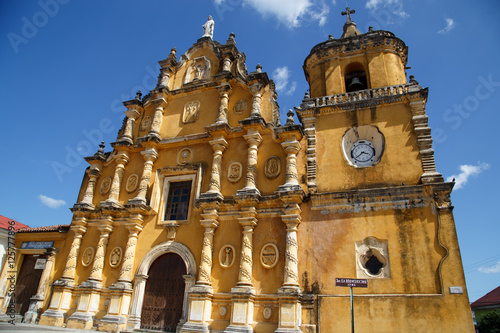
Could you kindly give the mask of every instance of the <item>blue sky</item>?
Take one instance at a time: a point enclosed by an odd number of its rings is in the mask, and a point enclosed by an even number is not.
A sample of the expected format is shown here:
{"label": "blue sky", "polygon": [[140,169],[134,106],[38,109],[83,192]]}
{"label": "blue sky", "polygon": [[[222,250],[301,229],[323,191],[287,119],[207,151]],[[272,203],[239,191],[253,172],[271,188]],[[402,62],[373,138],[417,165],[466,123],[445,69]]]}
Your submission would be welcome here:
{"label": "blue sky", "polygon": [[[327,39],[330,34],[339,39],[346,18],[340,15],[346,3],[323,0],[293,0],[127,1],[96,1],[62,0],[20,1],[0,1],[0,93],[2,97],[2,115],[0,179],[0,214],[32,226],[71,223],[70,209],[75,202],[87,163],[81,158],[95,153],[99,141],[104,140],[108,151],[122,122],[124,108],[120,101],[131,99],[139,88],[144,92],[154,87],[159,69],[158,61],[167,57],[172,47],[176,47],[179,56],[202,36],[202,25],[210,14],[215,21],[214,39],[224,43],[231,32],[235,32],[238,49],[246,54],[249,72],[259,63],[277,83],[282,122],[288,109],[299,105],[308,87],[302,69],[303,61],[313,46]],[[500,145],[498,137],[500,117],[500,68],[498,64],[500,49],[500,1],[404,0],[362,0],[348,3],[356,12],[352,16],[361,32],[367,32],[368,26],[393,32],[409,46],[408,74],[413,74],[421,85],[430,88],[427,110],[434,136],[437,168],[445,177],[455,177],[457,181],[452,197],[456,224],[471,302],[500,284],[499,218],[496,212],[499,182],[496,176],[500,163]]]}

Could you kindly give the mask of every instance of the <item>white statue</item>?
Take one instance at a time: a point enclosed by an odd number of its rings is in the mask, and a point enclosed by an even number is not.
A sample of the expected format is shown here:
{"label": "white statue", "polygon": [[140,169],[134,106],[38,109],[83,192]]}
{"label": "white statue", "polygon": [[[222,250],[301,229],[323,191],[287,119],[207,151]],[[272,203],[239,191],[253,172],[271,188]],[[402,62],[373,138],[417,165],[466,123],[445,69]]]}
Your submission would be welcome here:
{"label": "white statue", "polygon": [[208,16],[208,21],[202,26],[204,31],[204,33],[202,37],[209,37],[213,39],[214,23],[214,22],[211,16]]}

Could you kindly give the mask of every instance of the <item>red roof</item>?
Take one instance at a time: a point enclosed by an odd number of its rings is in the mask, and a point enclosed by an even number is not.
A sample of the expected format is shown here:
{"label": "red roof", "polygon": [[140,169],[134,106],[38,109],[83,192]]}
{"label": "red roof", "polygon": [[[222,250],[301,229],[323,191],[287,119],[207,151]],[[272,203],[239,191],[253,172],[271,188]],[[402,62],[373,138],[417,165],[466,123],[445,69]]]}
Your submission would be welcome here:
{"label": "red roof", "polygon": [[472,309],[473,308],[477,308],[495,305],[499,305],[500,307],[500,286],[495,289],[491,291],[471,304]]}
{"label": "red roof", "polygon": [[64,224],[66,225],[59,225],[47,226],[28,228],[17,231],[20,233],[42,232],[56,232],[54,231],[66,232],[69,230],[70,226],[69,224]]}
{"label": "red roof", "polygon": [[30,227],[26,225],[8,218],[1,215],[0,216],[0,228],[8,230],[8,227],[12,225],[8,222],[14,221],[15,222],[14,227],[16,231],[20,229],[28,228]]}

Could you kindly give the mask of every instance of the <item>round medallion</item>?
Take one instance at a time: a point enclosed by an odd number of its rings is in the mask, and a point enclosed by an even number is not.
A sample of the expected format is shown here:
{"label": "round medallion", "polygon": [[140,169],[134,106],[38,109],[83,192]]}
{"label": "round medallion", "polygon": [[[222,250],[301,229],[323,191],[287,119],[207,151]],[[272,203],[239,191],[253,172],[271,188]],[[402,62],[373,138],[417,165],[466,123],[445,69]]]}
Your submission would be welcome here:
{"label": "round medallion", "polygon": [[268,320],[270,319],[272,315],[272,311],[271,307],[265,307],[263,310],[263,315],[264,319]]}
{"label": "round medallion", "polygon": [[219,254],[219,262],[222,267],[227,268],[231,267],[233,265],[235,257],[235,249],[232,245],[228,244],[227,244],[222,247],[221,248]]}
{"label": "round medallion", "polygon": [[139,178],[138,174],[133,174],[129,176],[126,183],[126,188],[127,192],[131,192],[135,191],[139,183]]}
{"label": "round medallion", "polygon": [[364,168],[373,166],[379,162],[383,153],[385,142],[383,134],[379,131],[377,127],[369,125],[365,125],[361,126],[353,127],[346,131],[342,138],[342,147],[345,159],[347,160],[348,164],[356,168]]}
{"label": "round medallion", "polygon": [[269,244],[264,245],[262,249],[260,254],[261,264],[266,268],[271,268],[277,265],[279,254],[278,249],[276,245],[272,243],[267,243]]}
{"label": "round medallion", "polygon": [[114,247],[112,251],[109,258],[109,262],[111,267],[117,267],[120,263],[122,259],[122,257],[123,251],[121,247]]}
{"label": "round medallion", "polygon": [[82,265],[85,267],[87,267],[93,262],[95,251],[93,247],[87,247],[83,253],[82,258]]}
{"label": "round medallion", "polygon": [[242,171],[243,167],[241,163],[237,162],[234,162],[229,165],[228,170],[227,177],[230,182],[235,183],[239,181],[241,179],[242,175]]}
{"label": "round medallion", "polygon": [[271,156],[266,160],[265,165],[265,174],[267,178],[272,179],[277,177],[280,173],[280,167],[281,163],[280,162],[280,158],[277,156]]}
{"label": "round medallion", "polygon": [[191,162],[193,159],[193,153],[191,149],[189,148],[184,148],[178,152],[177,161],[179,165],[184,165]]}
{"label": "round medallion", "polygon": [[101,182],[100,189],[100,193],[104,195],[105,194],[109,192],[111,187],[112,182],[112,178],[108,176],[108,177],[103,178],[103,179]]}
{"label": "round medallion", "polygon": [[147,116],[143,118],[140,124],[140,129],[141,131],[145,131],[150,128],[150,126],[152,122],[152,118],[149,116]]}
{"label": "round medallion", "polygon": [[219,310],[219,313],[221,317],[222,317],[226,316],[227,312],[227,308],[225,306],[221,306]]}
{"label": "round medallion", "polygon": [[248,107],[248,103],[245,99],[241,99],[235,104],[233,109],[235,113],[240,114],[244,113],[247,109]]}

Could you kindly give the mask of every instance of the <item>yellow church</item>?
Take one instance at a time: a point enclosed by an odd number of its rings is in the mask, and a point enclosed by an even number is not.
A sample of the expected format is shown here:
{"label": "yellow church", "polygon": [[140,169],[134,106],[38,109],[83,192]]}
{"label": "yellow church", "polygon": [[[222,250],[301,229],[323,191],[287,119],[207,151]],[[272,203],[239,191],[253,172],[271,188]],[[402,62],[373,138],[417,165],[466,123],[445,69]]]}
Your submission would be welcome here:
{"label": "yellow church", "polygon": [[21,230],[16,235],[16,260],[7,260],[0,277],[0,312],[16,321],[112,332],[153,331],[176,332],[334,333],[351,332],[351,289],[356,332],[474,332],[450,198],[454,183],[446,182],[436,169],[426,106],[428,90],[405,72],[409,48],[391,32],[372,30],[362,34],[350,17],[353,12],[347,7],[343,34],[314,46],[302,65],[310,88],[295,111],[289,110],[285,124],[281,124],[275,85],[260,65],[248,72],[244,54],[237,49],[234,33],[223,43],[213,40],[213,21],[210,17],[203,27],[203,36],[180,56],[175,49],[160,63],[158,82],[154,90],[124,102],[125,120],[108,152],[102,143],[95,155],[84,158],[89,163],[74,207],[71,224]]}

